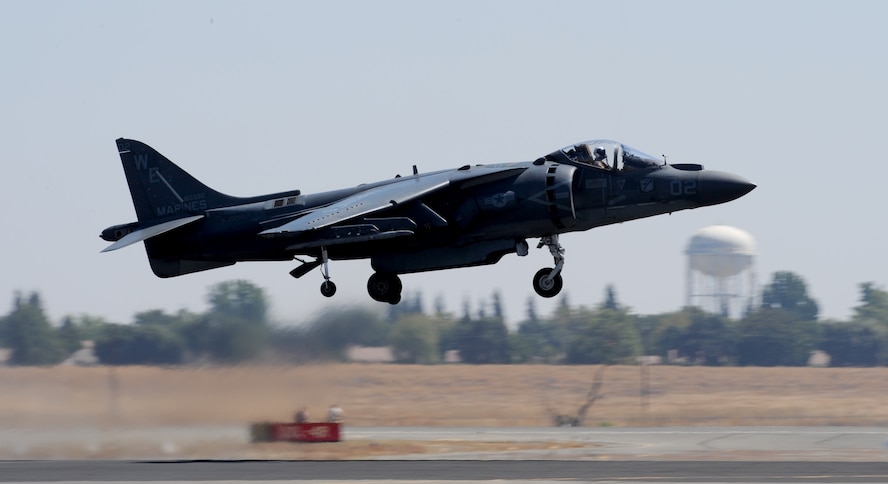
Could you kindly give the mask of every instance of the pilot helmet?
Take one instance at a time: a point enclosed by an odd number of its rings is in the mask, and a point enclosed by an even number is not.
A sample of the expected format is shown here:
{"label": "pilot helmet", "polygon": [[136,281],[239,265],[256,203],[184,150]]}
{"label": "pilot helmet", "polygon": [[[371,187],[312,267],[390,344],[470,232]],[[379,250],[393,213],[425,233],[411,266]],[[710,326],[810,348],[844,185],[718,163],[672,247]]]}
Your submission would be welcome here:
{"label": "pilot helmet", "polygon": [[598,146],[594,148],[593,155],[595,161],[604,160],[607,158],[606,151],[602,146]]}

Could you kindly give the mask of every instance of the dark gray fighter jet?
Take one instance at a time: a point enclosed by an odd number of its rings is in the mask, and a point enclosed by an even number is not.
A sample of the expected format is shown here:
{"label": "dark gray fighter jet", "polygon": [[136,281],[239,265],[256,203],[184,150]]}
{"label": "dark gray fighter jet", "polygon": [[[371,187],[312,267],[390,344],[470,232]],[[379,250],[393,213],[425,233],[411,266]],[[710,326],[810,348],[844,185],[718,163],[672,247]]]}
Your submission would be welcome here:
{"label": "dark gray fighter jet", "polygon": [[470,166],[419,174],[414,166],[412,175],[316,194],[303,194],[298,190],[246,198],[227,196],[206,186],[146,144],[135,140],[117,139],[117,145],[139,222],[105,228],[100,237],[113,243],[103,251],[112,251],[143,240],[152,270],[159,277],[171,277],[235,264],[242,261],[300,261],[291,274],[296,279],[321,266],[323,296],[332,296],[336,290],[327,265],[330,260],[369,258],[374,272],[366,285],[372,299],[393,304],[400,302],[402,285],[399,274],[493,264],[509,253],[528,255],[528,239],[540,239],[537,248],[548,247],[555,267],[539,269],[531,281],[536,292],[543,297],[554,297],[562,288],[562,271],[565,260],[559,234],[731,201],[751,191],[756,185],[734,174],[705,170],[699,164],[671,164],[615,141],[595,140],[575,144],[532,161]]}

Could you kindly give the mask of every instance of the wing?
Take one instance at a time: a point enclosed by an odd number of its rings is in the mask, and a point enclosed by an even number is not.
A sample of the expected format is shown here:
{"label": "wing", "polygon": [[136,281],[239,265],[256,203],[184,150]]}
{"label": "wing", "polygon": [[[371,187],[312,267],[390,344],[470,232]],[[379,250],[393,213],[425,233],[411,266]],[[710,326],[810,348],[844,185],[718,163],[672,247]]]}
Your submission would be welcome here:
{"label": "wing", "polygon": [[475,167],[401,178],[394,182],[365,190],[323,207],[314,210],[306,215],[277,227],[263,231],[259,234],[266,236],[290,236],[327,227],[385,210],[422,197],[455,184],[469,183],[473,186],[483,182],[492,181],[516,175],[527,168],[523,167],[493,167],[477,166]]}
{"label": "wing", "polygon": [[103,250],[101,252],[106,252],[116,250],[149,238],[162,234],[204,218],[204,215],[194,215],[154,225],[131,232]]}

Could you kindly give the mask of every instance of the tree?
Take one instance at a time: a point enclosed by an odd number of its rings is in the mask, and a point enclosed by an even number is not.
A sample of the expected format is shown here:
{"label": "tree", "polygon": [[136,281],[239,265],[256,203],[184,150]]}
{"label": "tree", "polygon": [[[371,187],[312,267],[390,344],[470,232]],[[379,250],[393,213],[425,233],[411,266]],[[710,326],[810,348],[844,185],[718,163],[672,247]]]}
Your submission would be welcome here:
{"label": "tree", "polygon": [[424,314],[421,292],[417,291],[412,293],[405,293],[399,303],[397,304],[387,306],[388,313],[387,320],[390,322],[394,322],[403,317],[409,315],[420,314]]}
{"label": "tree", "polygon": [[572,337],[567,346],[566,362],[572,364],[613,364],[619,362],[630,362],[634,357],[639,355],[641,350],[638,334],[631,322],[628,313],[622,310],[601,309],[594,311],[586,309],[580,309],[576,314],[571,323]]}
{"label": "tree", "polygon": [[620,305],[617,299],[616,290],[613,284],[607,284],[605,291],[605,300],[601,303],[600,308],[604,309],[613,310],[619,310],[621,306]]}
{"label": "tree", "polygon": [[705,312],[698,308],[689,309],[691,317],[691,322],[685,330],[679,347],[683,354],[693,357],[696,362],[711,366],[726,365],[736,354],[736,336],[726,317]]}
{"label": "tree", "polygon": [[34,292],[27,299],[18,293],[15,297],[12,312],[4,319],[3,328],[3,344],[12,350],[9,360],[9,364],[16,365],[50,365],[60,363],[67,355],[56,331],[51,325],[46,316],[38,293]]}
{"label": "tree", "polygon": [[235,280],[218,283],[210,288],[207,299],[211,307],[211,313],[223,315],[239,319],[248,323],[264,325],[267,323],[268,303],[264,290],[246,280]]}
{"label": "tree", "polygon": [[528,338],[519,333],[509,333],[508,337],[508,341],[510,360],[511,363],[531,363],[537,361],[536,348]]}
{"label": "tree", "polygon": [[235,364],[244,362],[257,358],[266,346],[268,339],[268,327],[251,323],[239,318],[226,315],[210,314],[203,317],[208,320],[206,325],[209,329],[209,341],[208,354],[212,360],[229,364]]}
{"label": "tree", "polygon": [[465,318],[458,322],[455,329],[456,333],[456,349],[459,350],[461,360],[466,363],[479,364],[504,363],[510,362],[508,339],[508,331],[502,319],[491,317],[486,317],[477,319]]}
{"label": "tree", "polygon": [[491,297],[491,301],[492,307],[493,317],[502,320],[506,319],[505,318],[504,310],[501,295],[499,291],[494,291]]}
{"label": "tree", "polygon": [[[668,356],[670,351],[673,350],[681,352],[684,345],[684,339],[687,329],[690,325],[693,317],[700,309],[693,306],[685,307],[678,311],[647,317],[645,318],[653,318],[654,322],[646,321],[647,324],[653,324],[653,328],[646,328],[647,336],[651,340],[646,343],[657,352],[655,353],[664,357]],[[682,354],[681,357],[692,357],[695,355]]]}
{"label": "tree", "polygon": [[830,366],[875,366],[879,364],[884,339],[872,324],[859,322],[838,322],[823,325],[823,337],[819,348],[830,355]]}
{"label": "tree", "polygon": [[168,315],[161,308],[137,313],[134,316],[134,324],[142,326],[147,326],[152,325],[170,328],[178,328],[183,322],[181,317],[174,315]]}
{"label": "tree", "polygon": [[438,337],[438,349],[439,359],[444,360],[447,352],[451,350],[455,350],[458,346],[458,340],[457,323],[447,313],[436,312],[435,316],[432,320],[435,324]]}
{"label": "tree", "polygon": [[657,329],[661,323],[661,318],[657,315],[635,315],[632,319],[641,342],[642,348],[642,354],[647,355],[653,355],[658,354],[658,349],[656,345],[656,333]]}
{"label": "tree", "polygon": [[116,365],[177,365],[184,361],[186,345],[181,336],[170,329],[156,325],[139,326],[131,325],[110,324],[106,328],[103,335],[95,344],[95,353],[101,364]]}
{"label": "tree", "polygon": [[868,323],[888,326],[888,292],[878,287],[873,282],[866,282],[859,285],[861,294],[860,298],[861,304],[854,308],[854,321],[861,323]]}
{"label": "tree", "polygon": [[68,316],[64,319],[71,321],[76,328],[80,341],[87,340],[96,341],[102,334],[104,330],[109,323],[103,318],[98,316],[84,315],[77,316]]}
{"label": "tree", "polygon": [[515,344],[509,351],[514,351],[513,360],[517,362],[530,361],[553,363],[562,362],[566,353],[568,345],[572,338],[574,329],[572,325],[577,313],[569,304],[568,295],[564,294],[558,299],[556,307],[551,317],[547,318],[539,318],[535,307],[536,297],[528,298],[526,305],[526,319],[518,324],[517,334],[512,338]]}
{"label": "tree", "polygon": [[740,365],[773,366],[806,366],[811,351],[817,347],[819,326],[808,321],[801,320],[798,313],[782,309],[764,308],[746,316],[739,324],[738,361]]}
{"label": "tree", "polygon": [[59,340],[65,353],[69,355],[81,349],[82,345],[82,337],[79,329],[71,317],[65,317],[60,328],[58,329]]}
{"label": "tree", "polygon": [[215,361],[227,363],[240,363],[257,357],[266,346],[269,330],[267,318],[268,302],[263,289],[245,280],[233,280],[212,285],[208,291],[207,300],[211,307],[207,313],[196,318],[168,316],[161,311],[155,310],[137,314],[136,323],[141,326],[167,328],[177,328],[187,343],[189,350],[199,357],[205,357]]}
{"label": "tree", "polygon": [[539,319],[536,307],[536,298],[532,296],[529,296],[526,301],[526,321],[533,323],[539,321]]}
{"label": "tree", "polygon": [[555,363],[561,350],[562,344],[559,338],[558,327],[551,322],[538,319],[529,319],[519,323],[517,334],[514,335],[513,358],[515,362],[537,361],[542,362]]}
{"label": "tree", "polygon": [[429,317],[419,314],[414,314],[402,317],[395,322],[390,333],[389,340],[395,360],[400,363],[423,364],[437,363],[439,359],[438,335],[435,323]]}
{"label": "tree", "polygon": [[386,344],[391,324],[381,318],[379,314],[371,309],[359,306],[344,306],[324,311],[310,323],[304,337],[317,357],[345,360],[347,348],[354,345],[369,346],[382,346]]}
{"label": "tree", "polygon": [[782,309],[797,314],[802,321],[813,321],[817,319],[819,311],[818,303],[808,296],[806,284],[802,278],[793,272],[781,271],[773,274],[773,281],[764,288],[762,298],[762,308]]}

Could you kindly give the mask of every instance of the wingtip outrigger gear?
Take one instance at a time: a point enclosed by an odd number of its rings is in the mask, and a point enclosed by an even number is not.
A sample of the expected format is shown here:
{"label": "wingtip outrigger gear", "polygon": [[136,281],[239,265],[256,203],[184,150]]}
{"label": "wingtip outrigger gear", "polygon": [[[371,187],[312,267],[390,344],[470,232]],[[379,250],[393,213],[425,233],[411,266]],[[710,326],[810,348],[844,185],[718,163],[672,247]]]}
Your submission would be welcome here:
{"label": "wingtip outrigger gear", "polygon": [[336,291],[336,285],[330,280],[327,251],[325,246],[321,246],[321,252],[322,274],[324,278],[324,281],[320,287],[321,294],[326,297],[332,297]]}
{"label": "wingtip outrigger gear", "polygon": [[320,266],[322,266],[321,270],[324,280],[320,287],[321,294],[327,297],[332,297],[336,291],[336,285],[330,279],[327,253],[325,247],[321,247],[321,256],[312,261],[303,261],[302,259],[296,258],[302,264],[289,272],[291,276],[298,279]]}

